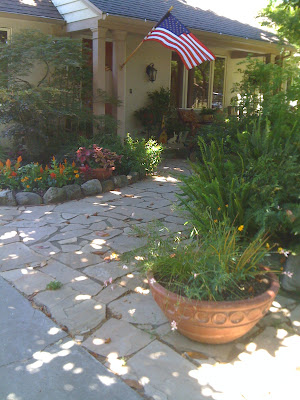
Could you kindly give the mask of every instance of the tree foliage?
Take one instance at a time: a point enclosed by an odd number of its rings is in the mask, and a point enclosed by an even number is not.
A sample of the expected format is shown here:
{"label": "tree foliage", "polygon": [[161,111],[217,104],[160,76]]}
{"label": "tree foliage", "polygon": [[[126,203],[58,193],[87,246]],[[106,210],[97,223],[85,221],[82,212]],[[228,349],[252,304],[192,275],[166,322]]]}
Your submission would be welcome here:
{"label": "tree foliage", "polygon": [[0,44],[0,122],[8,124],[7,134],[11,134],[15,140],[15,144],[23,150],[32,159],[41,160],[71,137],[79,135],[87,126],[91,126],[92,110],[88,103],[91,96],[91,72],[88,66],[88,50],[84,48],[81,41],[63,37],[55,37],[36,31],[26,30],[14,35],[10,42]]}
{"label": "tree foliage", "polygon": [[267,19],[263,22],[263,25],[272,27],[276,29],[279,37],[286,39],[292,44],[299,48],[300,46],[300,0],[285,0],[281,1],[275,0],[270,0],[268,6],[260,12],[260,16]]}

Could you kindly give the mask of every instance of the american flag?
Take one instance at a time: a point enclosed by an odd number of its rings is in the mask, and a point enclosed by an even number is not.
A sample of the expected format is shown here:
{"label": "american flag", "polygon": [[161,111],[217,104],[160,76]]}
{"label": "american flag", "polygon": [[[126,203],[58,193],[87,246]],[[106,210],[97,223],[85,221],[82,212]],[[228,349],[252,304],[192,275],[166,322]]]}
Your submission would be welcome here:
{"label": "american flag", "polygon": [[178,53],[187,69],[191,69],[205,61],[211,61],[215,59],[215,57],[212,52],[197,39],[180,21],[169,12],[168,12],[150,32],[145,38],[144,41],[153,40],[151,41],[156,41],[162,44],[166,47],[177,52]]}

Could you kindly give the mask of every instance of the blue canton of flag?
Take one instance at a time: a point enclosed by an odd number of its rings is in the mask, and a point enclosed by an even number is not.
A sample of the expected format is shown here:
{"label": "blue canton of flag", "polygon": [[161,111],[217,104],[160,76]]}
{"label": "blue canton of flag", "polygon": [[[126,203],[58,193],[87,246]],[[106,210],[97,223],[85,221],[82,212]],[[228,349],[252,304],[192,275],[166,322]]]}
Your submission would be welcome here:
{"label": "blue canton of flag", "polygon": [[191,69],[205,61],[211,61],[215,59],[215,57],[211,51],[206,47],[175,17],[168,12],[164,18],[153,28],[145,38],[144,41],[150,40],[159,42],[168,48],[177,52],[178,53],[187,69]]}

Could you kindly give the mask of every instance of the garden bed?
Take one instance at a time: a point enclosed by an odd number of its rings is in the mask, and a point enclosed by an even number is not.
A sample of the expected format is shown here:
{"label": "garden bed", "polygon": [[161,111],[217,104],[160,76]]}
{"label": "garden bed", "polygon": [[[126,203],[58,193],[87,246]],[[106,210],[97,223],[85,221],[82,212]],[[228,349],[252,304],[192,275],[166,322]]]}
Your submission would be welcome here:
{"label": "garden bed", "polygon": [[132,173],[127,175],[120,175],[114,176],[107,180],[101,181],[94,179],[87,181],[80,185],[78,184],[66,185],[60,188],[58,187],[51,187],[42,195],[33,192],[25,191],[27,192],[5,189],[0,191],[0,206],[36,205],[46,204],[61,203],[72,200],[83,198],[83,197],[96,195],[129,185],[136,182],[145,176],[136,172]]}

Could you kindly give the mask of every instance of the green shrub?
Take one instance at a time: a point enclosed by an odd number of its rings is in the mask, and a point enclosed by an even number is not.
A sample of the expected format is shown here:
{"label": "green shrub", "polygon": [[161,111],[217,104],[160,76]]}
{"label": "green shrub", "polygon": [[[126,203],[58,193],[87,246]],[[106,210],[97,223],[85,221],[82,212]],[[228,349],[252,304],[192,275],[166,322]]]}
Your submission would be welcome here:
{"label": "green shrub", "polygon": [[116,170],[122,174],[127,174],[133,171],[141,173],[143,175],[149,174],[153,174],[161,160],[162,146],[152,139],[147,140],[143,139],[139,140],[135,140],[128,134],[126,139],[124,143],[124,146],[120,154],[123,156],[120,165]]}

